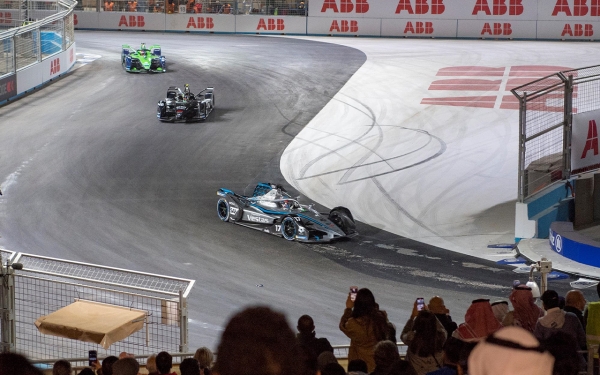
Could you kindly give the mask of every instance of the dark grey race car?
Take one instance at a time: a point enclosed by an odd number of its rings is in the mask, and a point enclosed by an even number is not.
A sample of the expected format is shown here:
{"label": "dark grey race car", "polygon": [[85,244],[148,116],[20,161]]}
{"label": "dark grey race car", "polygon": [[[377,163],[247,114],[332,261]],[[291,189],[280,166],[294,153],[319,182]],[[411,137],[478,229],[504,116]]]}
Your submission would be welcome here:
{"label": "dark grey race car", "polygon": [[294,240],[302,242],[329,242],[333,240],[352,237],[356,236],[355,223],[350,211],[344,207],[336,207],[327,214],[319,213],[310,205],[303,205],[289,195],[281,186],[268,183],[258,183],[251,197],[240,195],[228,189],[221,188],[216,192],[220,197],[217,203],[217,213],[220,219],[226,222],[230,222],[282,237],[290,241]]}
{"label": "dark grey race car", "polygon": [[214,88],[208,87],[196,95],[191,92],[188,84],[186,84],[183,91],[177,87],[173,86],[169,87],[167,91],[167,98],[158,102],[157,117],[160,121],[167,122],[189,122],[202,121],[206,120],[209,114],[213,111],[215,103]]}

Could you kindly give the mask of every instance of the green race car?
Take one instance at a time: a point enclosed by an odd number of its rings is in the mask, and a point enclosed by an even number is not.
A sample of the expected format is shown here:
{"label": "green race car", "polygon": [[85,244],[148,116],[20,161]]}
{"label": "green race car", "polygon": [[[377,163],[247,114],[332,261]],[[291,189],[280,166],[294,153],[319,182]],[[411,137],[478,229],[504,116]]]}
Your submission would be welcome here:
{"label": "green race car", "polygon": [[122,45],[122,64],[125,70],[129,72],[143,72],[162,73],[166,72],[166,58],[161,55],[161,47],[158,45],[153,45],[148,48],[146,47],[145,43],[142,43],[139,49],[134,49],[127,45]]}

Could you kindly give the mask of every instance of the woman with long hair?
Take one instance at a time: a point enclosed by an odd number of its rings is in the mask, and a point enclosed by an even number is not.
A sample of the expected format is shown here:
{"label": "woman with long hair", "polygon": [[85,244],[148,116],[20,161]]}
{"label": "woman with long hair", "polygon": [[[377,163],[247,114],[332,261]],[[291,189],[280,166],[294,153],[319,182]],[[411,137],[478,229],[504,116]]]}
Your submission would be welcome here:
{"label": "woman with long hair", "polygon": [[411,364],[418,375],[423,375],[429,372],[434,371],[442,367],[443,363],[443,347],[447,337],[447,332],[434,314],[426,309],[419,311],[414,306],[411,317],[407,322],[402,332],[401,336],[402,340],[408,347],[406,358]]}
{"label": "woman with long hair", "polygon": [[362,359],[367,363],[368,371],[371,372],[375,370],[374,351],[375,345],[380,341],[390,339],[395,342],[393,327],[389,322],[385,311],[380,310],[372,292],[368,288],[363,288],[357,291],[355,300],[353,301],[349,292],[346,302],[346,308],[340,322],[340,330],[351,340],[348,355],[348,362],[357,359]]}

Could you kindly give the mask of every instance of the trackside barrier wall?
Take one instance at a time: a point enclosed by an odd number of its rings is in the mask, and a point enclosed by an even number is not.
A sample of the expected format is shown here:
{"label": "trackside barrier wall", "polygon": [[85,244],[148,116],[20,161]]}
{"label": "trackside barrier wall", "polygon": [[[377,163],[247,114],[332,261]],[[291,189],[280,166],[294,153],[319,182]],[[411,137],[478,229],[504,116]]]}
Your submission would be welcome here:
{"label": "trackside barrier wall", "polygon": [[[433,37],[456,38],[579,40],[596,40],[600,34],[600,2],[593,0],[586,1],[574,0],[314,0],[306,1],[307,13],[298,11],[299,0],[285,0],[286,10],[270,7],[260,6],[261,2],[232,2],[234,8],[227,14],[215,9],[212,0],[196,0],[203,4],[198,13],[191,13],[191,9],[186,9],[184,0],[175,0],[177,5],[171,14],[147,6],[134,12],[119,12],[105,11],[104,6],[95,3],[75,12],[76,28],[87,29],[178,31],[237,33],[369,36],[398,37]],[[252,8],[246,8],[246,4],[252,4]]]}
{"label": "trackside barrier wall", "polygon": [[[16,327],[12,342],[2,342],[4,347],[23,354],[32,360],[42,360],[79,357],[87,355],[88,350],[97,350],[99,358],[117,354],[124,351],[145,356],[165,350],[174,353],[188,353],[188,325],[187,300],[194,283],[190,280],[77,262],[22,253],[13,254],[2,252],[4,262],[11,257],[8,264],[21,263],[22,270],[5,267],[2,273],[3,281],[0,288],[0,295],[6,295],[5,290],[12,285],[12,301],[7,301],[12,307],[6,316],[12,316],[11,322],[2,320],[2,327]],[[40,317],[48,315],[79,300],[84,300],[144,311],[146,316],[143,328],[124,339],[112,344],[107,350],[98,344],[49,335],[41,334],[33,323]]]}
{"label": "trackside barrier wall", "polygon": [[50,0],[46,1],[30,0],[17,1],[13,0],[8,0],[0,3],[0,28],[9,26],[12,27],[0,32],[0,44],[2,48],[0,56],[0,104],[12,99],[60,76],[68,71],[76,61],[75,55],[74,20],[73,11],[78,2],[70,0]]}

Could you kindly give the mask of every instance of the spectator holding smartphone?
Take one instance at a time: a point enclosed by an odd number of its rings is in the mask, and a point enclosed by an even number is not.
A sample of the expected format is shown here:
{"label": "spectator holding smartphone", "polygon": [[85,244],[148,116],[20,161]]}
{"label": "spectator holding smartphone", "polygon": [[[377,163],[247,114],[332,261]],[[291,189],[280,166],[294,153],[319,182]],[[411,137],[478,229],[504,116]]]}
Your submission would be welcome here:
{"label": "spectator holding smartphone", "polygon": [[350,338],[350,346],[348,354],[348,360],[362,359],[367,363],[368,371],[371,372],[375,370],[374,349],[379,341],[391,339],[395,342],[395,338],[391,338],[393,325],[388,320],[386,312],[379,309],[379,305],[375,301],[373,293],[367,288],[358,289],[355,300],[353,301],[349,292],[346,301],[346,307],[340,321],[339,328],[346,336]]}
{"label": "spectator holding smartphone", "polygon": [[426,306],[419,311],[419,301],[415,301],[412,313],[403,330],[401,336],[402,341],[408,346],[406,358],[411,364],[418,375],[424,375],[429,372],[434,371],[442,367],[443,363],[443,348],[447,337],[447,333],[443,326],[432,312],[428,310]]}

